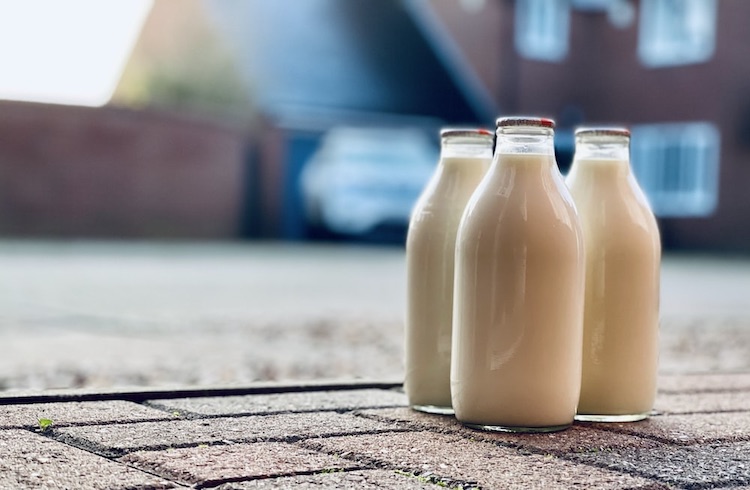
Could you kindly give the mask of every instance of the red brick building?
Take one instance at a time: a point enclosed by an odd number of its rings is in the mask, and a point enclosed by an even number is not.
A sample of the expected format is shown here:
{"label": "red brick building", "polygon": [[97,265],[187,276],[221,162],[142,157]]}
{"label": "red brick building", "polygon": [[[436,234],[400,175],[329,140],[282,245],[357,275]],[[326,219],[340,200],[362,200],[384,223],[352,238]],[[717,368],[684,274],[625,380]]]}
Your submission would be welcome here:
{"label": "red brick building", "polygon": [[434,0],[430,3],[444,30],[450,34],[503,114],[514,113],[544,114],[556,118],[560,127],[558,134],[563,149],[570,141],[572,128],[579,124],[614,123],[627,124],[634,129],[632,158],[636,171],[658,214],[666,248],[750,251],[750,196],[744,184],[750,180],[750,30],[746,27],[750,16],[750,3],[742,0],[575,0],[555,2],[536,0],[457,2],[450,0]]}

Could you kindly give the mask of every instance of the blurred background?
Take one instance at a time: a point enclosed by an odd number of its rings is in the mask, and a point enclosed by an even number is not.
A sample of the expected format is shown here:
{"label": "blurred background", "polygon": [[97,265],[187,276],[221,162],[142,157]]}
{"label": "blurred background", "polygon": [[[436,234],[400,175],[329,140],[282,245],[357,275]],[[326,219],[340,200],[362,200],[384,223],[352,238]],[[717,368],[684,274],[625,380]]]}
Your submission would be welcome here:
{"label": "blurred background", "polygon": [[[678,285],[691,276],[724,284],[721,301],[701,303],[702,290],[667,290],[665,320],[695,326],[695,318],[718,318],[736,336],[743,336],[745,310],[732,309],[750,298],[750,284],[742,266],[693,261],[691,257],[745,256],[750,249],[750,194],[745,189],[750,179],[750,3],[743,0],[69,0],[0,0],[0,295],[0,380],[0,389],[79,386],[226,383],[285,378],[402,376],[403,246],[410,210],[437,162],[439,127],[459,125],[493,127],[496,116],[515,114],[549,116],[557,120],[556,153],[563,172],[572,159],[574,127],[585,124],[625,124],[632,129],[632,165],[658,216],[666,258],[666,283]],[[674,345],[693,356],[705,344]]]}

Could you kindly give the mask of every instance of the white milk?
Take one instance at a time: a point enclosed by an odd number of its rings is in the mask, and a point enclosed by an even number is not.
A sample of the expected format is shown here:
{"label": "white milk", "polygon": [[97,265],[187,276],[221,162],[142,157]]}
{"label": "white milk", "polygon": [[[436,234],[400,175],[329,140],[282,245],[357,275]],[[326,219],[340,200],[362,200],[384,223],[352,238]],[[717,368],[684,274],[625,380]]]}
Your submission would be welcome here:
{"label": "white milk", "polygon": [[405,388],[411,406],[418,410],[439,413],[451,413],[450,375],[455,241],[457,228],[466,203],[485,173],[491,161],[492,147],[492,133],[466,130],[443,130],[441,159],[434,175],[418,202],[412,214],[406,245],[407,259],[406,381]]}
{"label": "white milk", "polygon": [[[498,144],[493,165],[467,206],[457,237],[454,309],[453,361],[451,373],[452,399],[456,417],[465,424],[487,429],[518,431],[547,431],[563,429],[572,423],[579,395],[581,369],[584,257],[581,229],[575,208],[554,160],[551,127],[502,127],[503,119],[498,122]],[[516,132],[531,131],[533,138],[516,137]],[[520,153],[529,149],[538,153]]]}
{"label": "white milk", "polygon": [[586,295],[585,304],[582,385],[577,418],[581,420],[608,421],[629,421],[644,419],[651,410],[655,399],[658,355],[659,279],[661,246],[656,220],[630,169],[627,152],[628,139],[626,130],[620,138],[623,151],[608,154],[620,158],[597,158],[597,154],[580,147],[589,140],[577,132],[577,153],[567,181],[581,217],[586,249]]}

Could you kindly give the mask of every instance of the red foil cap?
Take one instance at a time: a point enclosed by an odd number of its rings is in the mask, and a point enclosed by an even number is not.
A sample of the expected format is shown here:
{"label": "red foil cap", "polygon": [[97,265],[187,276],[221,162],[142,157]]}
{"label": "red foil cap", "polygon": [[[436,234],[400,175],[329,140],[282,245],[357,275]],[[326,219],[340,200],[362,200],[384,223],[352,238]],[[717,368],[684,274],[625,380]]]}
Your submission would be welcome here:
{"label": "red foil cap", "polygon": [[521,117],[516,116],[512,117],[501,117],[496,120],[496,127],[524,126],[543,127],[554,129],[555,127],[555,121],[549,118],[531,117]]}

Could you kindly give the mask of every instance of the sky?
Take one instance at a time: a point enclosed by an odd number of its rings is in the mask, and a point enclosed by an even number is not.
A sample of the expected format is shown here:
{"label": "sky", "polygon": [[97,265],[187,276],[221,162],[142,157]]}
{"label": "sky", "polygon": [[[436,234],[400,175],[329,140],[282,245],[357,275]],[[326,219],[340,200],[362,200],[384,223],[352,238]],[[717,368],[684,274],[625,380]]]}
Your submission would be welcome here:
{"label": "sky", "polygon": [[0,99],[18,100],[89,106],[98,106],[108,103],[152,4],[152,0],[0,0]]}

